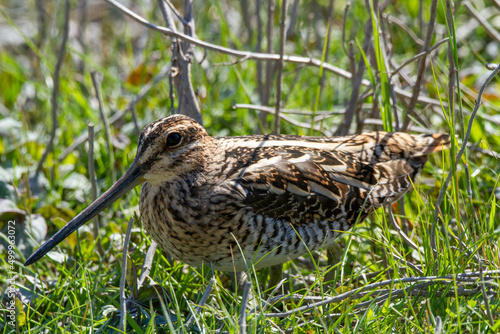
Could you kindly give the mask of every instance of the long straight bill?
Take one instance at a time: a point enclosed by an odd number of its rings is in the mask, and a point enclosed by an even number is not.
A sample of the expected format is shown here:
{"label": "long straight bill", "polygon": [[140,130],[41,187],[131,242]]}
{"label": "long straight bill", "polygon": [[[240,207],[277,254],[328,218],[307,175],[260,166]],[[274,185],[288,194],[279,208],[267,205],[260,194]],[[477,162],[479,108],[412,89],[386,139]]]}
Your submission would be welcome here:
{"label": "long straight bill", "polygon": [[79,228],[117,200],[126,193],[144,181],[140,167],[134,162],[124,175],[110,188],[103,194],[79,214],[69,222],[60,230],[40,247],[29,257],[25,263],[25,267],[37,261],[58,244]]}

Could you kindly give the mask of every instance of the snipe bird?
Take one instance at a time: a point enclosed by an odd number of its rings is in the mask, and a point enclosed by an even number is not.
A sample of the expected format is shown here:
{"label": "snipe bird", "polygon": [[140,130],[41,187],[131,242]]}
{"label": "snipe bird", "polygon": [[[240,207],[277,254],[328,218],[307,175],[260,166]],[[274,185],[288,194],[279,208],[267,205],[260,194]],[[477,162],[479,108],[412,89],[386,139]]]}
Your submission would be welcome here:
{"label": "snipe bird", "polygon": [[372,132],[343,137],[310,137],[279,135],[261,135],[234,137],[210,137],[202,126],[192,119],[181,114],[162,118],[146,126],[141,133],[134,162],[125,174],[108,190],[35,251],[24,264],[32,264],[77,229],[137,185],[142,184],[140,196],[140,210],[143,226],[164,251],[176,259],[193,266],[210,265],[214,270],[231,271],[243,271],[251,262],[258,268],[277,265],[323,247],[330,247],[337,236],[386,202],[394,202],[410,188],[411,181],[423,167],[430,153],[442,150],[449,142],[449,136],[444,134],[416,135],[401,133]]}

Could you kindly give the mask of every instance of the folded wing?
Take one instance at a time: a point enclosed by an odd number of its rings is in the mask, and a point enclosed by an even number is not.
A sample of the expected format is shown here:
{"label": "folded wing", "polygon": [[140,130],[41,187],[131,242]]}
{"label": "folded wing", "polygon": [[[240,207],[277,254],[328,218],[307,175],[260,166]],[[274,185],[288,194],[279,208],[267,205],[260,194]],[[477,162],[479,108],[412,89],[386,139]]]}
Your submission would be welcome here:
{"label": "folded wing", "polygon": [[448,142],[448,135],[412,135],[401,133],[372,132],[348,137],[333,138],[281,137],[268,137],[257,145],[253,145],[241,150],[243,163],[232,170],[229,180],[240,188],[239,194],[243,197],[242,201],[257,213],[273,219],[281,219],[298,225],[321,221],[345,221],[347,229],[361,215],[361,220],[372,210],[382,205],[385,201],[394,202],[411,187],[411,181],[423,167],[430,153],[441,150]]}

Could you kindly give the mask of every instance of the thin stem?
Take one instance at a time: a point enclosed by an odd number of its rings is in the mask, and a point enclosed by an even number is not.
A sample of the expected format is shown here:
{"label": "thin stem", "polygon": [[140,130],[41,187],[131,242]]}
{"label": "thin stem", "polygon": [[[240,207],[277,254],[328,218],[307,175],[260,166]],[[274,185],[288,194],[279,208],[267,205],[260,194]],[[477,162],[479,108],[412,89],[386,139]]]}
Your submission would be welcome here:
{"label": "thin stem", "polygon": [[285,35],[286,9],[287,11],[287,0],[282,0],[281,16],[280,27],[280,46],[279,50],[280,54],[280,59],[278,63],[277,91],[276,95],[275,116],[274,130],[274,134],[280,134],[280,112],[282,89],[282,82],[284,62]]}
{"label": "thin stem", "polygon": [[64,20],[63,31],[63,36],[57,57],[56,65],[54,70],[53,77],[53,88],[51,98],[51,115],[52,125],[50,137],[49,141],[45,150],[37,166],[35,174],[35,178],[36,180],[49,153],[52,151],[55,139],[57,127],[58,127],[57,113],[58,105],[58,100],[60,81],[60,72],[64,59],[69,32],[70,9],[70,5],[69,0],[66,0],[65,3]]}
{"label": "thin stem", "polygon": [[[437,276],[411,277],[392,279],[365,285],[365,286],[328,298],[324,298],[324,296],[305,296],[296,294],[294,295],[283,295],[272,298],[266,302],[272,305],[280,301],[287,301],[291,300],[298,301],[317,301],[285,312],[277,313],[266,313],[264,317],[286,317],[296,313],[300,313],[326,305],[339,302],[346,299],[359,299],[370,295],[375,294],[378,298],[357,304],[355,308],[367,307],[375,302],[383,301],[389,298],[402,297],[410,294],[427,296],[431,294],[423,289],[435,284],[443,284],[447,287],[442,291],[438,292],[438,295],[449,296],[455,296],[455,291],[449,290],[448,286],[453,284],[453,280],[469,284],[482,284],[479,280],[481,276],[481,272],[471,272],[453,275]],[[385,286],[391,286],[405,283],[411,284],[416,283],[421,283],[397,290],[389,289],[370,291]],[[475,294],[480,291],[480,287],[473,289],[466,289],[459,287],[459,295],[468,295]],[[500,274],[500,270],[493,270],[483,273],[489,275],[496,275]],[[484,284],[493,284],[495,283],[483,280]],[[255,309],[250,313],[257,313]]]}
{"label": "thin stem", "polygon": [[[459,162],[467,146],[472,128],[473,123],[478,110],[481,105],[482,98],[484,91],[491,81],[500,71],[500,63],[495,69],[486,79],[482,86],[480,87],[473,111],[471,113],[466,134],[463,140],[462,145],[456,157],[455,161],[458,163]],[[453,174],[451,169],[441,189],[435,204],[434,221],[436,222],[438,218],[440,205],[444,197],[444,193],[448,186]],[[452,166],[453,169],[457,167]]]}
{"label": "thin stem", "polygon": [[427,55],[436,49],[442,44],[449,41],[449,37],[446,37],[432,46],[432,47],[425,51],[418,54],[411,58],[407,60],[396,69],[395,70],[391,72],[391,77],[395,75],[400,72],[403,68],[412,62],[422,57]]}
{"label": "thin stem", "polygon": [[128,249],[130,238],[132,228],[134,223],[134,219],[130,218],[125,236],[123,249],[122,256],[122,270],[120,280],[120,304],[121,308],[120,319],[120,331],[126,332],[126,304],[125,287],[127,271],[127,263]]}
{"label": "thin stem", "polygon": [[112,146],[111,141],[111,134],[109,120],[106,113],[103,102],[101,90],[100,83],[97,72],[93,71],[92,70],[91,75],[92,81],[98,101],[99,105],[99,110],[102,121],[104,125],[106,146],[108,155],[110,160],[109,166],[111,170],[112,177],[113,183],[117,181],[116,172],[114,165],[114,155]]}
{"label": "thin stem", "polygon": [[[426,57],[420,58],[418,69],[417,76],[410,101],[407,110],[406,117],[403,124],[402,130],[404,131],[408,128],[410,121],[410,117],[407,116],[414,114],[413,113],[421,90],[423,78],[426,66]],[[429,49],[433,34],[434,34],[434,28],[437,11],[437,4],[438,0],[432,0],[430,8],[430,19],[428,23],[426,36],[422,50],[423,53],[425,50]]]}
{"label": "thin stem", "polygon": [[[126,108],[113,114],[109,119],[110,125],[115,123],[124,117],[126,113],[130,111],[139,101],[143,99],[156,84],[164,79],[170,72],[171,67],[169,63],[163,67],[155,77],[142,88],[132,101],[130,101]],[[64,160],[67,156],[88,139],[88,133],[86,130],[84,133],[75,139],[71,145],[67,148],[58,156],[58,160],[60,161]],[[95,133],[99,132],[103,128],[100,124],[95,127]]]}
{"label": "thin stem", "polygon": [[248,280],[245,284],[243,293],[242,298],[240,313],[239,321],[238,322],[240,330],[240,334],[242,334],[247,333],[246,328],[247,327],[246,322],[246,310],[249,298],[250,293],[250,289],[252,285]]}
{"label": "thin stem", "polygon": [[498,42],[500,42],[500,35],[493,26],[486,21],[475,9],[469,1],[467,1],[463,2],[463,4],[468,11],[485,29],[490,35],[492,37]]}
{"label": "thin stem", "polygon": [[143,264],[141,273],[137,287],[138,291],[142,286],[146,278],[149,274],[152,268],[152,264],[156,250],[158,245],[155,241],[152,241],[150,246],[146,254],[146,257]]}
{"label": "thin stem", "polygon": [[184,328],[188,331],[195,319],[195,314],[199,314],[202,310],[204,305],[208,299],[216,283],[216,281],[215,276],[212,276],[201,298],[199,303],[194,312],[186,322]]}
{"label": "thin stem", "polygon": [[[88,130],[89,140],[88,145],[89,149],[88,154],[88,161],[89,177],[91,185],[91,198],[93,203],[97,198],[97,182],[95,174],[94,161],[94,124],[89,122],[88,126]],[[102,256],[104,253],[104,249],[103,249],[99,234],[99,219],[97,214],[92,220],[93,222],[93,229],[94,239],[97,240],[97,247],[98,253]]]}
{"label": "thin stem", "polygon": [[[195,45],[210,50],[237,57],[247,60],[256,60],[279,61],[281,55],[268,53],[258,53],[247,51],[242,51],[224,47],[202,41],[196,38],[177,32],[175,32],[168,28],[158,26],[148,21],[114,0],[105,0],[109,3],[137,22],[151,29],[169,36],[174,36],[182,40],[186,40]],[[285,62],[321,67],[325,70],[347,79],[352,79],[352,73],[315,58],[307,57],[284,55],[283,58]],[[418,96],[416,101],[425,104],[430,104],[436,106],[447,106],[447,103],[442,103],[438,100],[430,98],[426,96]],[[394,90],[399,97],[407,98],[411,98],[411,93],[403,89],[395,87]],[[370,80],[360,79],[361,85],[366,86],[371,86]]]}

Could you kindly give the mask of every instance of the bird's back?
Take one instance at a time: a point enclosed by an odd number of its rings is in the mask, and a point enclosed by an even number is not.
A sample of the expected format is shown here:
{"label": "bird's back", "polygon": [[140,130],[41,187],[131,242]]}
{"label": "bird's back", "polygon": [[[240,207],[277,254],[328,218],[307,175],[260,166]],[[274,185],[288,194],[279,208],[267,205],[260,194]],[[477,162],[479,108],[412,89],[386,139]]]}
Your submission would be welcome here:
{"label": "bird's back", "polygon": [[404,133],[371,132],[358,135],[342,137],[261,136],[227,137],[217,138],[223,148],[225,162],[221,173],[228,176],[228,181],[242,185],[252,196],[246,200],[249,205],[258,200],[266,202],[265,198],[282,196],[298,198],[303,197],[325,197],[341,202],[347,198],[349,192],[357,189],[368,196],[372,205],[381,205],[385,200],[392,201],[400,197],[410,187],[409,178],[413,178],[423,167],[430,153],[442,150],[449,142],[449,136],[444,134],[422,135],[412,135]]}

